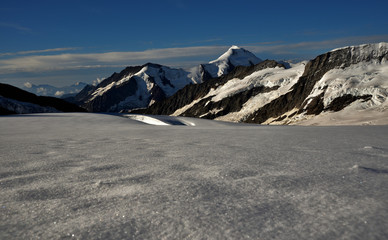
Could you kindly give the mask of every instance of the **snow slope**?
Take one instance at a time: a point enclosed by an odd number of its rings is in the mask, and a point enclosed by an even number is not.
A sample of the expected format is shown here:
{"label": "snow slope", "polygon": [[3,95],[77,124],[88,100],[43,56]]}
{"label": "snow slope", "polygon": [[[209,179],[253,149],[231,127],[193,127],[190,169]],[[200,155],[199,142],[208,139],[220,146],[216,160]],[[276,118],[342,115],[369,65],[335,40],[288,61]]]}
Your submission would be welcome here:
{"label": "snow slope", "polygon": [[258,58],[250,52],[244,49],[237,46],[232,46],[231,48],[217,59],[212,61],[208,64],[204,65],[206,70],[210,73],[212,77],[218,77],[225,74],[229,72],[231,68],[238,66],[248,66],[257,64],[263,60]]}
{"label": "snow slope", "polygon": [[346,95],[355,97],[370,96],[369,100],[364,100],[360,99],[343,109],[337,112],[333,111],[326,111],[318,115],[308,115],[304,114],[296,115],[279,122],[281,124],[298,124],[307,125],[311,124],[318,125],[343,125],[347,124],[354,125],[363,125],[367,124],[378,125],[384,125],[388,124],[388,60],[382,56],[387,56],[388,52],[388,43],[381,43],[377,44],[368,44],[337,49],[331,52],[342,50],[350,49],[350,59],[358,63],[343,67],[333,69],[324,74],[322,78],[315,84],[310,94],[306,99],[307,104],[322,93],[323,97],[322,101],[325,109],[337,99]]}
{"label": "snow slope", "polygon": [[197,99],[193,102],[175,111],[172,115],[176,116],[180,115],[204,99],[211,97],[211,102],[218,102],[224,99],[245,91],[248,91],[253,88],[261,86],[270,88],[275,87],[279,87],[277,90],[266,93],[259,94],[251,98],[245,103],[240,111],[230,113],[216,118],[216,120],[239,122],[244,121],[247,116],[253,113],[262,106],[266,104],[289,91],[303,73],[306,62],[302,62],[291,66],[293,67],[286,69],[281,67],[269,68],[254,72],[251,74],[246,76],[242,79],[236,78],[229,80],[227,83],[209,91],[207,95]]}
{"label": "snow slope", "polygon": [[206,75],[210,78],[214,78],[219,77],[230,72],[234,68],[238,66],[249,66],[257,64],[263,61],[254,55],[254,54],[244,49],[237,46],[232,46],[223,54],[217,59],[193,68],[190,71],[189,77],[196,83],[200,83],[208,79],[204,79]]}
{"label": "snow slope", "polygon": [[[280,68],[271,68],[262,70],[254,73],[246,77],[240,81],[237,80],[238,87],[242,90],[238,91],[245,91],[250,87],[259,85],[267,87],[272,87],[276,86],[279,87],[277,90],[266,93],[259,94],[253,97],[246,102],[244,104],[241,110],[237,112],[232,112],[223,116],[216,118],[216,120],[230,121],[237,122],[241,122],[245,121],[247,117],[256,111],[261,107],[275,99],[280,96],[290,91],[291,87],[297,82],[299,78],[303,73],[306,62],[302,62],[292,66],[292,67],[288,69]],[[219,101],[225,96],[224,92],[226,91],[221,88],[217,91],[219,92],[215,98],[213,98],[213,101]],[[242,89],[244,88],[241,87],[248,84],[248,88]],[[233,94],[236,94],[236,90],[237,89],[233,88]]]}
{"label": "snow slope", "polygon": [[[227,123],[200,119],[177,118],[176,122],[183,120],[196,124],[191,126],[181,125],[151,125],[121,116],[85,113],[50,114],[14,115],[0,118],[0,189],[0,239],[245,239],[385,239],[388,234],[388,184],[388,126],[328,127],[266,126]],[[156,116],[147,116],[153,119],[164,120]]]}

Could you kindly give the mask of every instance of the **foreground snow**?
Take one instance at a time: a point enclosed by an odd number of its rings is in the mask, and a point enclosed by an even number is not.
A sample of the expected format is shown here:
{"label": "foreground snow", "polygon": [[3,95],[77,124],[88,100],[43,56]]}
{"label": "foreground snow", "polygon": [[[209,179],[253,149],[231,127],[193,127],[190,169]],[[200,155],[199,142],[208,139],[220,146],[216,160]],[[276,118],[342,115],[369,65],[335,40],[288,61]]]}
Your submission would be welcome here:
{"label": "foreground snow", "polygon": [[[388,234],[388,136],[388,126],[329,127],[265,126],[228,123],[198,119],[163,117],[118,116],[97,114],[66,114],[59,113],[0,117],[0,149],[1,155],[0,184],[1,188],[0,203],[0,239],[59,239],[63,238],[88,239],[322,239],[384,239]],[[147,119],[148,123],[163,122],[167,125],[148,125],[141,119]]]}

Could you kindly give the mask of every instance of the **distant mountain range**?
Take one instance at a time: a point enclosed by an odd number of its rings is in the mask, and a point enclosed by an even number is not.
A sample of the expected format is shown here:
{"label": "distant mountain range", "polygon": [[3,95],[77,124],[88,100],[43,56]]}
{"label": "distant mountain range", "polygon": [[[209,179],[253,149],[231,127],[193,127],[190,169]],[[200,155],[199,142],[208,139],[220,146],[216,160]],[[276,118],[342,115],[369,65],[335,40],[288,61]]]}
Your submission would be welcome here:
{"label": "distant mountain range", "polygon": [[228,73],[237,66],[252,66],[262,61],[250,52],[236,46],[232,46],[229,50],[217,59],[206,64],[201,64],[188,71],[181,69],[176,69],[152,63],[148,63],[141,66],[128,67],[119,73],[115,73],[101,82],[96,86],[89,86],[83,90],[72,99],[67,99],[93,112],[115,112],[126,111],[139,108],[145,108],[157,102],[159,102],[169,97],[187,85],[202,83],[210,79],[218,77]]}
{"label": "distant mountain range", "polygon": [[188,71],[150,63],[139,66],[127,67],[119,73],[115,73],[95,86],[87,84],[77,95],[65,99],[92,112],[117,112],[185,116],[239,122],[271,124],[388,124],[388,42],[347,47],[336,49],[318,56],[313,60],[293,64],[271,60],[261,60],[245,49],[233,46],[216,60],[194,67]]}
{"label": "distant mountain range", "polygon": [[267,124],[322,124],[326,125],[337,124],[388,124],[388,43],[380,43],[340,48],[321,55],[310,61],[292,65],[292,67],[288,69],[283,65],[274,61],[265,61],[253,66],[243,66],[235,68],[227,74],[200,84],[187,86],[166,100],[152,105],[146,109],[131,111],[137,113],[196,117],[228,121]]}
{"label": "distant mountain range", "polygon": [[64,97],[69,97],[73,96],[77,94],[84,88],[89,84],[82,82],[78,82],[70,86],[61,87],[57,87],[49,85],[43,84],[45,85],[35,85],[28,82],[26,82],[22,88],[24,90],[35,94],[41,96],[49,96],[61,98]]}

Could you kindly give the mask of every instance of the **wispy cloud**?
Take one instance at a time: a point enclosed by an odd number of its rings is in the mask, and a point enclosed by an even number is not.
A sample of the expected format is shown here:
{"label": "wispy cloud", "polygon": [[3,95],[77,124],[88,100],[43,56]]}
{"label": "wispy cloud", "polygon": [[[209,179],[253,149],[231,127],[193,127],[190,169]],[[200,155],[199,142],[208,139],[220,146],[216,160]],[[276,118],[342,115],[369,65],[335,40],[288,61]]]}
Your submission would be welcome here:
{"label": "wispy cloud", "polygon": [[304,53],[313,52],[320,51],[323,53],[332,49],[345,46],[353,45],[357,45],[367,43],[388,42],[388,35],[375,35],[373,36],[361,36],[342,38],[320,41],[309,41],[296,43],[292,43],[286,44],[282,42],[278,42],[281,44],[276,44],[276,42],[267,45],[263,44],[255,44],[249,45],[243,46],[253,52],[258,54],[263,53],[270,53],[273,55],[300,55]]}
{"label": "wispy cloud", "polygon": [[[73,54],[67,53],[47,55],[16,56],[0,60],[0,74],[6,74],[22,72],[36,72],[66,70],[79,69],[95,69],[102,68],[121,67],[133,65],[141,65],[147,62],[154,62],[171,66],[179,67],[187,67],[189,62],[194,64],[193,60],[206,59],[205,61],[209,61],[225,52],[231,46],[200,46],[196,47],[183,47],[177,48],[155,49],[133,52],[115,52],[99,53]],[[344,38],[321,41],[316,41],[293,43],[287,44],[278,41],[274,42],[253,44],[241,46],[254,53],[259,57],[266,54],[276,59],[288,57],[292,57],[301,59],[312,58],[320,53],[324,53],[332,49],[345,46],[377,42],[388,41],[388,35],[378,35],[374,36],[365,36]],[[74,49],[72,48],[58,48],[56,49],[38,50],[34,53],[41,53]],[[25,52],[33,54],[32,50]]]}
{"label": "wispy cloud", "polygon": [[246,44],[247,45],[272,45],[281,44],[285,42],[283,41],[271,41],[267,42],[258,42]]}
{"label": "wispy cloud", "polygon": [[156,49],[134,52],[114,52],[100,53],[78,54],[65,54],[37,56],[26,56],[0,60],[0,73],[31,72],[58,70],[92,68],[97,68],[117,66],[139,65],[151,61],[160,61],[165,62],[169,60],[176,62],[176,59],[182,59],[194,57],[199,57],[215,55],[219,54],[228,49],[228,46],[204,46],[202,47],[168,48],[166,49]]}
{"label": "wispy cloud", "polygon": [[32,31],[32,29],[25,27],[15,23],[4,22],[0,22],[0,27],[5,28],[9,28],[20,31],[26,33],[31,33]]}
{"label": "wispy cloud", "polygon": [[80,49],[81,48],[69,47],[67,48],[54,48],[52,49],[36,50],[22,51],[16,52],[0,53],[0,57],[2,56],[6,56],[23,55],[33,54],[44,53],[53,52],[68,51]]}

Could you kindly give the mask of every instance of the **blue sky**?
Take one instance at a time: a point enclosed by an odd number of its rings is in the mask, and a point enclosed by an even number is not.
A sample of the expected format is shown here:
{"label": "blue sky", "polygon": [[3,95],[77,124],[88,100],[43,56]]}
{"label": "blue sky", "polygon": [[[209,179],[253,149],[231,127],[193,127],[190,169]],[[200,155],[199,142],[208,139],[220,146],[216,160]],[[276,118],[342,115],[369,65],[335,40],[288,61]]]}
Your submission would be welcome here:
{"label": "blue sky", "polygon": [[154,0],[144,1],[80,1],[65,0],[47,1],[23,1],[14,0],[2,2],[0,6],[0,81],[21,87],[27,81],[36,84],[50,84],[56,86],[66,86],[78,81],[90,83],[98,78],[105,78],[129,65],[140,65],[150,61],[174,67],[187,67],[215,59],[232,45],[237,45],[245,48],[263,59],[283,60],[288,59],[299,60],[310,59],[334,48],[365,43],[388,42],[388,1],[360,1],[356,0],[350,1],[255,1],[251,0],[229,1]]}

